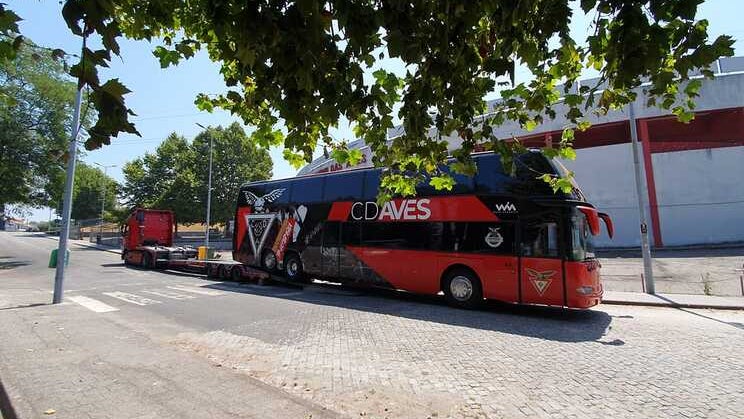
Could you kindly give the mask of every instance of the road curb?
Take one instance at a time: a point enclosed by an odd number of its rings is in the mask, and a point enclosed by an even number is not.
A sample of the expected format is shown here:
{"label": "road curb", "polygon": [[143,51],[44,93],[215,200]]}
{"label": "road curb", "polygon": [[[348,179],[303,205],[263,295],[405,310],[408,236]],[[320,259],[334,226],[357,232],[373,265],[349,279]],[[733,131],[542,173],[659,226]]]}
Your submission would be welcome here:
{"label": "road curb", "polygon": [[[99,247],[99,245],[93,244],[89,244],[85,242],[80,242],[79,240],[69,239],[69,243],[85,247],[92,248],[110,253],[121,254],[121,250],[119,249],[111,248],[111,249],[103,247]],[[44,235],[43,237],[49,239],[59,241],[58,237],[52,236],[48,236]]]}
{"label": "road curb", "polygon": [[720,305],[694,304],[689,303],[663,302],[644,302],[636,301],[614,300],[602,300],[602,304],[613,305],[643,306],[652,307],[672,308],[703,309],[733,310],[740,311],[744,310],[744,306]]}

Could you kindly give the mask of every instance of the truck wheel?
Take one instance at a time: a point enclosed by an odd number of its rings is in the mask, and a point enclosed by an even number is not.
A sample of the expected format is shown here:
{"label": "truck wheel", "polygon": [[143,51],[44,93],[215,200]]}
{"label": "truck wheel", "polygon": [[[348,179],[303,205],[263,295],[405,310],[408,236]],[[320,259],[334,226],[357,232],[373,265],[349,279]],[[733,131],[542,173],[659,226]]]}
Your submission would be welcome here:
{"label": "truck wheel", "polygon": [[443,291],[449,304],[457,307],[471,309],[478,308],[483,302],[482,286],[476,274],[468,269],[459,269],[455,269],[448,273],[443,282]]}
{"label": "truck wheel", "polygon": [[148,269],[152,267],[152,259],[151,255],[147,252],[143,252],[142,255],[141,264],[140,266],[145,269]]}
{"label": "truck wheel", "polygon": [[230,277],[232,281],[238,282],[242,280],[242,274],[241,269],[237,266],[236,266],[231,269],[230,273]]}
{"label": "truck wheel", "polygon": [[270,272],[276,270],[277,266],[277,259],[275,253],[271,250],[267,250],[262,253],[262,258],[261,263],[263,268]]}
{"label": "truck wheel", "polygon": [[284,263],[286,276],[290,281],[302,282],[304,279],[304,275],[302,263],[299,256],[295,253],[291,253],[286,256]]}

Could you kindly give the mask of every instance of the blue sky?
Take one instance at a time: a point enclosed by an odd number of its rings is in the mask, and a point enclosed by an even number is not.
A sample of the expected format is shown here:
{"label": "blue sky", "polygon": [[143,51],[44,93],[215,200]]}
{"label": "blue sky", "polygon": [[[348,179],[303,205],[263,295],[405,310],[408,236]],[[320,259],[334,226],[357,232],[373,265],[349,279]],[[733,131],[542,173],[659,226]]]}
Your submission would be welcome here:
{"label": "blue sky", "polygon": [[[210,61],[204,52],[176,67],[161,69],[157,60],[150,52],[157,44],[140,41],[121,40],[121,58],[116,57],[112,60],[111,67],[101,74],[102,79],[117,77],[132,91],[126,98],[128,105],[138,114],[133,119],[143,138],[127,134],[113,140],[111,145],[95,151],[87,152],[83,158],[86,162],[118,166],[108,169],[108,174],[122,182],[121,165],[149,151],[154,151],[162,140],[173,132],[192,138],[201,130],[196,124],[209,125],[228,125],[236,120],[227,113],[218,111],[211,113],[198,111],[193,103],[197,93],[222,93],[225,89],[218,66]],[[80,48],[80,39],[70,33],[61,16],[61,6],[57,0],[9,0],[8,5],[24,19],[20,24],[22,33],[40,45],[52,48],[61,48],[68,52],[77,52]],[[744,29],[740,23],[742,0],[707,0],[701,7],[698,17],[710,20],[709,31],[713,37],[725,33],[737,38],[744,38]],[[274,163],[274,178],[292,177],[296,172],[281,156],[281,149],[272,149],[271,153]],[[578,16],[572,24],[572,31],[579,39],[586,30],[587,20]],[[335,134],[335,138],[353,140],[349,129],[342,127]],[[37,210],[31,215],[31,219],[44,220],[48,218],[48,210]],[[517,80],[529,77],[527,73],[518,71]],[[393,64],[392,70],[402,71],[401,66]],[[737,42],[737,53],[741,54],[741,43]]]}

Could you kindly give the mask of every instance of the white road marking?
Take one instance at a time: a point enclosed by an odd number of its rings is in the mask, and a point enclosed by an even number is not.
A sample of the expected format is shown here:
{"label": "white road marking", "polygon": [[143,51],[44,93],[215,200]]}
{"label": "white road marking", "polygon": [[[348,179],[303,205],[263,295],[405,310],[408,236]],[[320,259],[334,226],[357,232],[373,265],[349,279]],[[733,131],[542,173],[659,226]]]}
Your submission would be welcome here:
{"label": "white road marking", "polygon": [[117,292],[104,292],[103,294],[123,301],[142,306],[161,303],[161,301],[155,300],[129,293],[116,291]]}
{"label": "white road marking", "polygon": [[226,293],[219,291],[213,290],[200,287],[188,286],[175,285],[173,286],[167,286],[167,288],[182,291],[205,295],[214,296],[223,295]]}
{"label": "white road marking", "polygon": [[161,290],[157,291],[153,290],[143,290],[143,292],[161,297],[173,299],[178,300],[184,300],[197,298],[195,296],[182,294],[171,291],[165,290]]}
{"label": "white road marking", "polygon": [[118,311],[119,309],[108,305],[100,301],[84,296],[72,296],[66,298],[92,311],[99,313],[103,313],[107,312]]}

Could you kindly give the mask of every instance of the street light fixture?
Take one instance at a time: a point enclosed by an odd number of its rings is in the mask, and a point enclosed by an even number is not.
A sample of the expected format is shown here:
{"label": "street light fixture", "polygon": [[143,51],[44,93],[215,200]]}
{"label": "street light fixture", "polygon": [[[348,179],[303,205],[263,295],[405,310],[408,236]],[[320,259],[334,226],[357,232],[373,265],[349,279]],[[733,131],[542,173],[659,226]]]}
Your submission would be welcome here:
{"label": "street light fixture", "polygon": [[211,207],[212,178],[212,135],[208,133],[209,129],[201,124],[196,122],[196,125],[205,130],[209,136],[209,160],[208,183],[208,191],[207,202],[206,217],[205,240],[205,245],[208,253],[209,243],[209,238]]}

